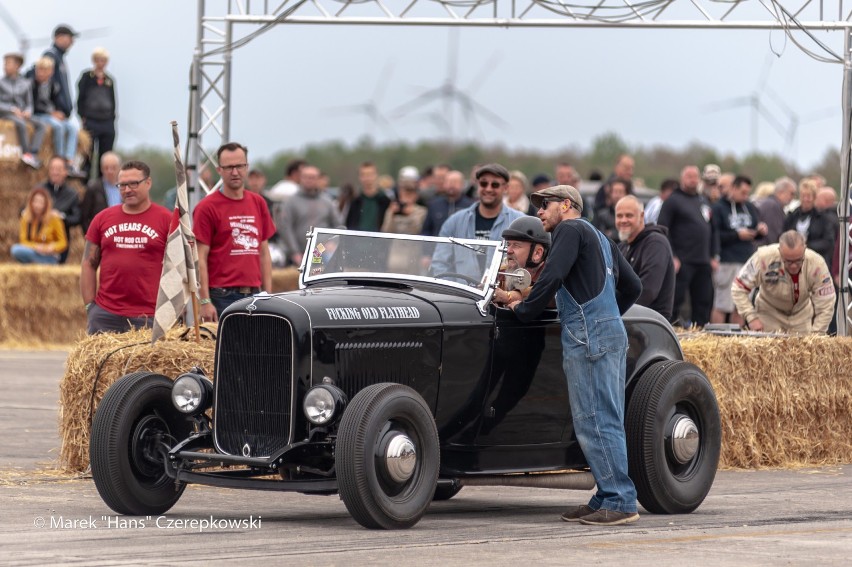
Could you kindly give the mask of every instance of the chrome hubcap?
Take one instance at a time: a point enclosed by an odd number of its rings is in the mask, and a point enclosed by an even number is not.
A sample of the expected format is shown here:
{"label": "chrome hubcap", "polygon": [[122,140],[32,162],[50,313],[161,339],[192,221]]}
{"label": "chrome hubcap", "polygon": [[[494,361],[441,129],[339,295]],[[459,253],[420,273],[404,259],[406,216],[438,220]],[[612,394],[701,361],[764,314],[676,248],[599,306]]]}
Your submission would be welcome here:
{"label": "chrome hubcap", "polygon": [[386,468],[389,476],[394,482],[402,483],[408,480],[412,477],[416,464],[416,450],[412,441],[405,434],[397,434],[388,442],[385,457]]}
{"label": "chrome hubcap", "polygon": [[671,448],[671,452],[675,460],[680,464],[684,464],[690,461],[694,457],[698,450],[700,439],[699,431],[693,420],[684,415],[677,415],[675,419],[670,440]]}

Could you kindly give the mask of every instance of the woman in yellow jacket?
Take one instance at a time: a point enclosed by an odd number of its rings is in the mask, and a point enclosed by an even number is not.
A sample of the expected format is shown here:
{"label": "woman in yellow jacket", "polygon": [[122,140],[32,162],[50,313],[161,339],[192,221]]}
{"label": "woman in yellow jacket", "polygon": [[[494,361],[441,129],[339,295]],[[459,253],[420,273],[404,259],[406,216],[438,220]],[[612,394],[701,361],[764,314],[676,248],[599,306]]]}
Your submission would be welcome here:
{"label": "woman in yellow jacket", "polygon": [[52,200],[46,189],[39,187],[30,190],[20,221],[20,243],[12,245],[11,255],[20,263],[57,264],[59,260],[59,256],[67,247],[67,238],[62,218],[52,207]]}

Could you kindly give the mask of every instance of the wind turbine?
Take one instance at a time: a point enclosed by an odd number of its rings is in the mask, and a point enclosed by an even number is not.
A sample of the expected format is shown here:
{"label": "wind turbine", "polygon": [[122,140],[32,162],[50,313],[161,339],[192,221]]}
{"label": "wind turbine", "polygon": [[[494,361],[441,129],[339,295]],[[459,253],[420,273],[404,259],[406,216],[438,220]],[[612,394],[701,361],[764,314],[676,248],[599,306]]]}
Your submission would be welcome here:
{"label": "wind turbine", "polygon": [[788,156],[795,162],[797,155],[797,140],[799,127],[803,125],[828,119],[837,116],[840,110],[838,107],[834,106],[811,112],[801,116],[790,108],[775,91],[768,87],[764,90],[769,97],[788,117],[789,124],[787,128],[787,133],[785,137]]}
{"label": "wind turbine", "polygon": [[457,85],[459,40],[458,28],[449,31],[447,74],[442,84],[432,89],[428,89],[394,109],[391,114],[391,118],[422,117],[422,113],[413,113],[438,101],[443,105],[443,120],[434,120],[434,113],[426,113],[427,117],[436,124],[445,123],[448,127],[446,133],[451,142],[454,138],[455,114],[457,107],[462,113],[466,129],[475,131],[478,137],[483,136],[478,117],[480,116],[498,128],[506,128],[507,122],[473,98],[476,89],[483,84],[496,65],[500,55],[495,52],[471,82],[472,87],[464,91]]}
{"label": "wind turbine", "polygon": [[380,104],[389,85],[395,63],[391,59],[384,66],[377,79],[376,85],[370,98],[364,102],[334,107],[326,109],[331,113],[360,114],[366,117],[365,133],[380,129],[393,138],[398,137],[391,122],[380,109]]}
{"label": "wind turbine", "polygon": [[[34,46],[41,45],[45,47],[50,45],[52,38],[46,37],[33,39],[29,37],[17,23],[15,19],[2,3],[0,6],[0,19],[17,39],[20,53],[26,58],[28,51]],[[101,37],[108,34],[109,28],[92,28],[85,30],[77,30],[78,36],[89,38]]]}

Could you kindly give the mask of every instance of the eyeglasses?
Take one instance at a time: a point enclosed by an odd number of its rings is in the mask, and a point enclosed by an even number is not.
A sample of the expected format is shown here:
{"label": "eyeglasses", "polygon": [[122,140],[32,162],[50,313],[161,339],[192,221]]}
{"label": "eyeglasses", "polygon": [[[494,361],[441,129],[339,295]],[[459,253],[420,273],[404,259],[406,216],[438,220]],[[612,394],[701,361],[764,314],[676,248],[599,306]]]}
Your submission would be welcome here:
{"label": "eyeglasses", "polygon": [[226,172],[241,171],[248,167],[246,163],[241,164],[227,165],[220,165],[219,168]]}
{"label": "eyeglasses", "polygon": [[498,189],[503,186],[503,182],[495,181],[491,181],[489,184],[489,182],[485,180],[481,180],[480,182],[479,180],[479,187],[483,189],[484,189],[490,186],[493,189]]}
{"label": "eyeglasses", "polygon": [[550,203],[556,202],[560,202],[564,199],[553,198],[547,199],[549,198],[544,198],[538,208],[542,210],[547,209]]}
{"label": "eyeglasses", "polygon": [[148,177],[141,178],[143,179],[133,181],[121,182],[117,183],[116,185],[119,190],[128,189],[134,190],[138,188],[139,185],[148,179]]}
{"label": "eyeglasses", "polygon": [[801,258],[791,260],[785,259],[782,258],[784,264],[787,265],[794,266],[803,264],[805,258],[804,256],[800,257]]}

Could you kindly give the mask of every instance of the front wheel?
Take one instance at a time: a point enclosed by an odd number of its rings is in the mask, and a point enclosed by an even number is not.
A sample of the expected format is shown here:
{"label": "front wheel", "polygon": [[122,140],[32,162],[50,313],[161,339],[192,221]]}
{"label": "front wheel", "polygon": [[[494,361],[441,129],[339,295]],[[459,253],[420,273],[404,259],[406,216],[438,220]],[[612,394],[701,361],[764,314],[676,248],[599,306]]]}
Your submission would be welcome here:
{"label": "front wheel", "polygon": [[92,424],[90,448],[90,459],[92,474],[97,490],[106,504],[117,513],[129,515],[147,515],[162,514],[171,508],[182,495],[185,485],[176,486],[166,474],[163,451],[188,435],[191,428],[185,417],[175,410],[171,401],[172,380],[162,375],[148,372],[138,372],[123,376],[110,387],[99,404]]}
{"label": "front wheel", "polygon": [[721,450],[721,420],[713,388],[704,373],[694,365],[681,361],[665,361],[653,364],[641,375],[629,401],[626,416],[626,426],[629,473],[636,487],[639,502],[648,512],[672,514],[692,512],[701,504],[713,484]]}
{"label": "front wheel", "polygon": [[362,526],[373,529],[394,529],[409,528],[418,522],[433,499],[439,473],[439,447],[437,429],[429,408],[420,395],[409,387],[397,384],[381,383],[364,388],[352,399],[341,420],[335,453],[338,484],[340,496],[353,518]]}

